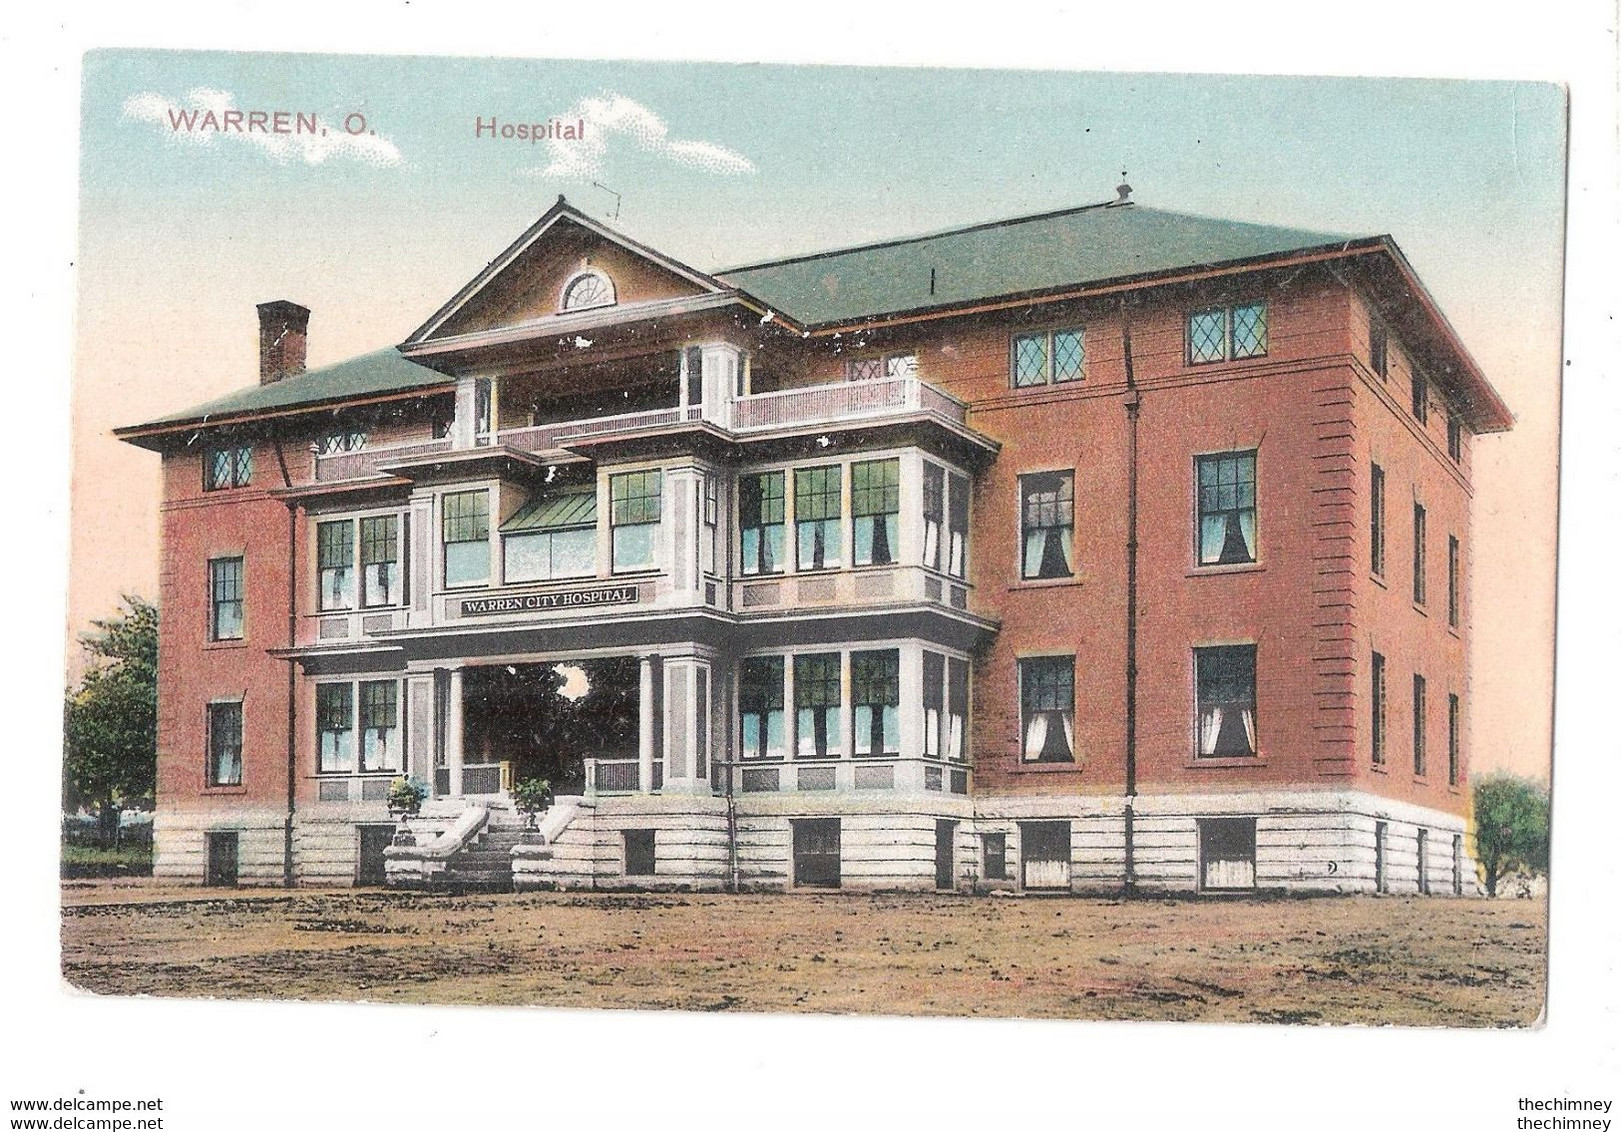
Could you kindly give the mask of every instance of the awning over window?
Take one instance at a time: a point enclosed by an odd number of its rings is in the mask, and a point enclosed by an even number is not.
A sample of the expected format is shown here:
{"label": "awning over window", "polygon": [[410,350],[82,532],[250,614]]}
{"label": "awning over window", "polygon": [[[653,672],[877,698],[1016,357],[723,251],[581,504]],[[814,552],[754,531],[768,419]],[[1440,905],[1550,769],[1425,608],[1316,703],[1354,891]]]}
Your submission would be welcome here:
{"label": "awning over window", "polygon": [[595,526],[597,519],[597,497],[594,489],[536,497],[530,501],[499,527],[502,534],[526,533],[568,528]]}

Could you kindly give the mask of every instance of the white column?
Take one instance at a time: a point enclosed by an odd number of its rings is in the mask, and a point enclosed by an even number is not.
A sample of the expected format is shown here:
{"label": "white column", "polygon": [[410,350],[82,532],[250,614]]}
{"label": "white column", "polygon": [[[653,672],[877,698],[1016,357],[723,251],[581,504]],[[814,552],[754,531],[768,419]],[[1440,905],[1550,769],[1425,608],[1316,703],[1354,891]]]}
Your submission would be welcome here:
{"label": "white column", "polygon": [[655,733],[655,695],[652,657],[645,655],[640,658],[638,755],[640,790],[644,793],[652,792]]}
{"label": "white column", "polygon": [[449,794],[455,797],[463,794],[463,764],[464,760],[463,743],[463,670],[458,667],[449,670],[449,682],[447,696],[445,747],[446,762],[449,778]]}

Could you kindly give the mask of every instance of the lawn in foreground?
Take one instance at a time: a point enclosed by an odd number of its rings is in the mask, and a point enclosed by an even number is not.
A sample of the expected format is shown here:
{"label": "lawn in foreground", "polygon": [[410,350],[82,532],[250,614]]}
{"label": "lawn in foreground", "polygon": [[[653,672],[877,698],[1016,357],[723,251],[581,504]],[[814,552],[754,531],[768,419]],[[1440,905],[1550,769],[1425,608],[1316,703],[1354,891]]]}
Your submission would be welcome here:
{"label": "lawn in foreground", "polygon": [[1527,1026],[1538,1020],[1545,986],[1546,902],[1371,897],[1259,900],[968,899],[949,895],[673,895],[544,893],[454,896],[357,890],[224,892],[123,880],[63,884],[63,973],[70,982],[93,993],[621,1008],[1465,1026]]}

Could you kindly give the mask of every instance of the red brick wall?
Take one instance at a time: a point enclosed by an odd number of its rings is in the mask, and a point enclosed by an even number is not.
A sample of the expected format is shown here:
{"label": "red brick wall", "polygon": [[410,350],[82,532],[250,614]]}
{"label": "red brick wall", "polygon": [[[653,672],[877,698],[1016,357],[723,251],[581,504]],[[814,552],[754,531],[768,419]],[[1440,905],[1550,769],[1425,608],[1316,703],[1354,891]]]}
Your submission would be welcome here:
{"label": "red brick wall", "polygon": [[[201,452],[165,456],[163,465],[162,570],[160,589],[158,795],[166,807],[227,809],[245,804],[281,805],[286,793],[286,663],[266,655],[265,649],[287,644],[287,508],[264,491],[279,480],[272,451],[262,443],[254,449],[254,480],[248,488],[204,493]],[[240,788],[206,788],[206,706],[212,699],[243,699],[243,782]],[[237,555],[244,556],[245,598],[243,640],[210,642],[209,559]]]}

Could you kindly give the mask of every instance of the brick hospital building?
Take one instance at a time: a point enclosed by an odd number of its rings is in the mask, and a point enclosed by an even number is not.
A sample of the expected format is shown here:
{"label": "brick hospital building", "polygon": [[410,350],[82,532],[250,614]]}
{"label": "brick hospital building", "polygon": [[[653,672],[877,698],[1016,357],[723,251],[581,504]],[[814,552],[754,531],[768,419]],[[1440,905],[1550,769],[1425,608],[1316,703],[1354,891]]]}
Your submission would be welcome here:
{"label": "brick hospital building", "polygon": [[[1475,892],[1467,825],[1472,445],[1513,419],[1390,236],[1333,235],[1177,214],[1129,202],[1119,201],[705,273],[558,202],[400,345],[315,371],[303,365],[311,312],[287,300],[261,304],[259,380],[214,402],[118,432],[163,459],[157,874],[200,882],[1086,890]],[[510,787],[540,775],[557,793],[535,836],[519,837]],[[431,798],[399,846],[386,794],[401,775],[423,782]]]}

